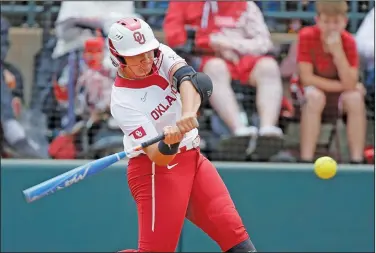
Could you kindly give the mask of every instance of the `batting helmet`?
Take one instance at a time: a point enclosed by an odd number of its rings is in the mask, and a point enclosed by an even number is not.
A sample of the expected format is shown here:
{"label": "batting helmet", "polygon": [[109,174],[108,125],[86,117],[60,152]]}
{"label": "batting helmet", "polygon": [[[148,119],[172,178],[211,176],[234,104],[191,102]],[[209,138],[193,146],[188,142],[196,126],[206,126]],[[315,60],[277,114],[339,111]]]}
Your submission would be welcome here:
{"label": "batting helmet", "polygon": [[108,36],[109,42],[110,56],[113,63],[115,67],[125,65],[124,56],[133,56],[147,52],[159,48],[160,43],[156,38],[150,26],[144,21],[138,18],[126,18],[118,21],[111,26]]}

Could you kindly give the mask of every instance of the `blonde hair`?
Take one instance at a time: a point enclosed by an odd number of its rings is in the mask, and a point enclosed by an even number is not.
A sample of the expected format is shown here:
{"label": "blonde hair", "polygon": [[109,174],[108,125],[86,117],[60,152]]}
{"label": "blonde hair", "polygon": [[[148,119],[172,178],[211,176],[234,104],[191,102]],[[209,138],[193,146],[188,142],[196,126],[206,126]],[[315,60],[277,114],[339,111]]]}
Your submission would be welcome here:
{"label": "blonde hair", "polygon": [[316,0],[316,11],[318,15],[322,14],[331,15],[329,16],[338,15],[346,15],[348,10],[348,6],[346,1],[344,0]]}

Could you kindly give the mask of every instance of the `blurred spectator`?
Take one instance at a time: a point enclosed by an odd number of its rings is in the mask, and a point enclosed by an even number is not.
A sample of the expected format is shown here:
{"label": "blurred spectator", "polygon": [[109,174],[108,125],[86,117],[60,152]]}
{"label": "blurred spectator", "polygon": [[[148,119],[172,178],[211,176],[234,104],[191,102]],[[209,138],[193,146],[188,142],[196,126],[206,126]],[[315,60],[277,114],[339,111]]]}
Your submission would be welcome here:
{"label": "blurred spectator", "polygon": [[109,113],[110,98],[111,91],[114,80],[111,76],[111,72],[103,66],[104,50],[105,43],[102,37],[90,39],[86,40],[83,57],[86,65],[86,67],[82,72],[78,79],[76,87],[76,115],[85,120],[89,120],[91,125],[95,125],[90,129],[91,131],[90,136],[94,136],[98,132],[97,124],[102,119],[102,115]]}
{"label": "blurred spectator", "polygon": [[359,53],[360,56],[365,58],[366,59],[370,59],[374,58],[375,45],[374,44],[375,26],[374,22],[375,18],[375,12],[374,7],[373,9],[369,11],[366,17],[365,17],[356,34],[356,38],[357,46]]}
{"label": "blurred spectator", "polygon": [[313,162],[315,149],[320,130],[321,118],[326,116],[338,118],[338,112],[337,108],[339,104],[343,111],[347,116],[347,134],[350,151],[351,160],[354,164],[363,162],[363,151],[365,143],[366,122],[364,102],[364,95],[361,84],[358,83],[358,55],[355,41],[351,34],[345,31],[347,20],[346,14],[348,6],[344,0],[329,1],[318,0],[316,3],[317,17],[315,26],[307,27],[302,29],[299,34],[298,43],[298,54],[297,58],[299,69],[300,82],[304,85],[305,102],[302,108],[301,123],[301,161]]}
{"label": "blurred spectator", "polygon": [[[223,120],[234,136],[253,136],[259,134],[259,140],[266,138],[275,138],[280,141],[283,134],[280,128],[276,126],[280,110],[282,95],[282,84],[278,65],[274,58],[266,55],[273,50],[273,46],[268,29],[264,22],[262,13],[254,2],[239,1],[235,2],[218,1],[207,1],[203,2],[170,2],[164,25],[164,29],[167,43],[174,48],[183,46],[187,41],[186,25],[196,28],[195,51],[202,55],[196,58],[196,67],[199,71],[203,71],[210,76],[214,84],[214,91],[210,99],[211,105]],[[245,84],[257,87],[257,95],[256,102],[261,121],[259,130],[253,126],[246,126],[239,117],[240,113],[236,98],[231,86],[231,79],[238,80]]]}
{"label": "blurred spectator", "polygon": [[4,80],[11,92],[12,98],[11,103],[14,114],[14,115],[17,119],[20,115],[22,110],[23,90],[23,82],[21,74],[17,68],[16,68],[11,64],[4,62],[2,63],[3,67],[3,72]]}
{"label": "blurred spectator", "polygon": [[374,66],[375,59],[374,54],[375,56],[375,46],[374,42],[375,30],[375,12],[374,7],[367,15],[363,21],[356,34],[356,39],[358,51],[360,56],[366,72],[365,83],[368,89],[369,90],[374,89],[375,77],[374,78],[375,64]]}
{"label": "blurred spectator", "polygon": [[[300,4],[299,1],[287,1],[286,5],[286,9],[289,11],[298,11],[298,5],[301,4],[302,6],[302,11],[314,11],[314,2],[312,1],[304,0],[300,0]],[[294,33],[298,32],[301,28],[308,25],[312,25],[312,23],[313,22],[302,19],[293,19],[289,21],[288,33]]]}
{"label": "blurred spectator", "polygon": [[82,72],[78,79],[76,87],[76,91],[78,104],[77,109],[80,115],[84,115],[85,113],[102,112],[107,111],[110,101],[110,94],[114,78],[111,77],[109,71],[103,67],[104,49],[105,43],[103,37],[97,37],[99,38],[88,39],[85,44],[84,52],[83,56],[86,67]]}
{"label": "blurred spectator", "polygon": [[[86,67],[83,58],[83,50],[85,42],[89,39],[97,37],[96,32],[99,29],[104,37],[110,25],[115,21],[125,16],[138,16],[134,11],[134,2],[100,1],[75,1],[73,2],[63,2],[56,22],[56,32],[57,42],[52,54],[52,58],[55,63],[55,68],[52,81],[53,88],[51,97],[47,97],[44,107],[44,112],[48,115],[49,121],[49,127],[55,130],[63,129],[69,131],[75,123],[75,99],[74,94],[75,88],[78,78]],[[111,70],[113,75],[116,71],[108,57],[104,57],[102,65]],[[103,53],[108,54],[108,49]]]}
{"label": "blurred spectator", "polygon": [[0,78],[1,100],[1,116],[2,152],[4,144],[10,148],[12,152],[24,158],[45,158],[40,145],[29,138],[24,126],[17,119],[21,114],[23,91],[22,78],[19,71],[15,67],[10,64],[5,62],[5,59],[10,45],[8,36],[9,28],[9,23],[1,16],[1,53],[0,72],[1,80]]}
{"label": "blurred spectator", "polygon": [[[74,96],[75,100],[74,117],[79,120],[73,127],[60,132],[58,136],[52,141],[49,150],[49,154],[56,159],[74,159],[78,154],[78,150],[87,150],[86,145],[92,145],[100,130],[102,121],[107,118],[110,101],[110,94],[114,78],[111,71],[105,68],[103,64],[105,49],[105,40],[98,31],[98,37],[90,38],[86,40],[82,54],[79,63],[79,70]],[[57,95],[61,102],[67,101]]]}
{"label": "blurred spectator", "polygon": [[59,40],[54,52],[54,58],[56,58],[78,48],[82,48],[86,39],[93,37],[92,30],[83,28],[85,27],[91,27],[95,29],[99,27],[103,28],[104,35],[106,35],[111,24],[121,18],[126,17],[133,17],[131,16],[139,17],[139,15],[135,13],[133,1],[66,1],[61,3],[59,14],[56,21],[56,33]]}
{"label": "blurred spectator", "polygon": [[1,121],[4,135],[4,139],[9,145],[13,146],[19,141],[25,139],[26,136],[23,128],[18,122],[15,117],[15,111],[12,105],[13,97],[11,87],[15,82],[14,77],[9,71],[4,68],[4,64],[2,62],[1,65],[0,72],[1,78]]}
{"label": "blurred spectator", "polygon": [[14,117],[19,116],[20,96],[14,96],[11,91],[16,88],[17,82],[14,74],[7,69],[5,65],[5,59],[7,55],[9,48],[9,30],[10,26],[8,22],[5,18],[1,17],[1,56],[0,69],[1,81],[0,85],[1,91],[1,120],[3,139],[9,145],[15,146],[19,146],[18,143],[26,138],[24,130]]}
{"label": "blurred spectator", "polygon": [[16,119],[21,116],[21,108],[22,104],[20,98],[13,95],[12,92],[12,88],[16,86],[16,79],[12,73],[5,68],[4,64],[1,64],[1,121],[3,136],[3,140],[16,156],[20,156],[24,158],[46,158],[45,153],[42,152],[40,144],[31,139],[32,136],[28,136],[28,132],[26,131],[24,123],[27,122],[20,122]]}

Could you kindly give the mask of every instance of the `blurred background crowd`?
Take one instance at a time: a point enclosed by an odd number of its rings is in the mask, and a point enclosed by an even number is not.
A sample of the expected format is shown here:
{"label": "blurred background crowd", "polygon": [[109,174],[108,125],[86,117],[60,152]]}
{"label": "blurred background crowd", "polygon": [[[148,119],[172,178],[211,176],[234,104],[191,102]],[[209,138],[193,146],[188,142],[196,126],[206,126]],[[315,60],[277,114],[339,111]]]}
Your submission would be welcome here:
{"label": "blurred background crowd", "polygon": [[[198,70],[205,53],[197,49],[196,31],[198,26],[202,26],[205,19],[197,20],[186,14],[183,5],[169,3],[165,1],[15,1],[1,1],[1,156],[10,158],[95,159],[123,149],[123,134],[111,117],[109,110],[109,96],[116,72],[108,56],[106,37],[109,26],[118,19],[127,16],[141,17],[151,25],[158,39],[174,49]],[[201,148],[204,154],[213,160],[230,161],[256,161],[295,162],[299,160],[301,148],[300,107],[303,98],[302,90],[296,77],[297,67],[296,53],[297,43],[297,34],[302,27],[314,24],[315,10],[314,1],[281,1],[253,1],[262,14],[255,9],[254,22],[244,24],[255,37],[261,36],[259,41],[253,45],[253,52],[271,55],[273,60],[265,62],[264,75],[272,78],[273,70],[278,67],[278,75],[269,87],[263,88],[256,85],[246,85],[237,77],[231,76],[232,81],[227,85],[219,63],[208,66],[204,69],[213,80],[216,92],[220,92],[227,100],[219,99],[210,101],[200,112],[200,124]],[[347,30],[355,36],[361,61],[359,81],[365,90],[364,105],[367,121],[366,144],[362,147],[365,163],[374,163],[374,84],[374,1],[355,1],[348,1],[349,11],[349,21]],[[321,131],[314,155],[331,155],[343,164],[351,161],[347,136],[352,134],[346,132],[347,118],[338,113],[338,107],[336,103],[322,119]],[[276,129],[262,129],[265,135],[272,132],[274,137],[261,145],[258,139],[244,136],[244,129],[263,126],[263,122],[274,121],[279,125]],[[262,97],[264,92],[271,93],[283,93],[282,99],[266,101]],[[212,1],[205,5],[212,13],[216,8]],[[259,27],[266,27],[271,34],[259,32]],[[230,5],[237,5],[234,0]]]}

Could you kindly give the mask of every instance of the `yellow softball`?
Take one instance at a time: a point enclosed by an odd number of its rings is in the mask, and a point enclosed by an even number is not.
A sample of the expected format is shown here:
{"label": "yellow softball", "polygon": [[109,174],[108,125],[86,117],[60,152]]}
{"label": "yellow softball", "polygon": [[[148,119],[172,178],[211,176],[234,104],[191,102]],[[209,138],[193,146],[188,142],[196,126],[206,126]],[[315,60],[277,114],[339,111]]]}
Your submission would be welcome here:
{"label": "yellow softball", "polygon": [[323,179],[329,179],[335,176],[335,175],[337,171],[337,162],[333,159],[330,157],[326,156],[318,158],[315,162],[314,167],[315,174],[320,178]]}

